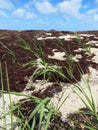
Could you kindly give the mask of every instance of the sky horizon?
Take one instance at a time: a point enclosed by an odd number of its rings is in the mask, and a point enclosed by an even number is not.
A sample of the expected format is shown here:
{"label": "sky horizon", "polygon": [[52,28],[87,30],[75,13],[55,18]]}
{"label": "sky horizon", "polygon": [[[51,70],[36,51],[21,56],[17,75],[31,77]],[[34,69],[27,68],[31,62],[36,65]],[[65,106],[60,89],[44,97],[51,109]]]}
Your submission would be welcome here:
{"label": "sky horizon", "polygon": [[54,30],[73,31],[83,31],[94,30],[98,30],[98,0],[0,0],[0,29],[5,30],[49,30],[54,29]]}

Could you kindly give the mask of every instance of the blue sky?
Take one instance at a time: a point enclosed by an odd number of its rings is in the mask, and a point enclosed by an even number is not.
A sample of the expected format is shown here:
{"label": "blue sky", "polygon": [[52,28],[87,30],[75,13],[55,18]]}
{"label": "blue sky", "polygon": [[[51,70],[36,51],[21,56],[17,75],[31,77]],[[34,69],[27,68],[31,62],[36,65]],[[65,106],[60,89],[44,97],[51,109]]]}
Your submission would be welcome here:
{"label": "blue sky", "polygon": [[55,29],[56,30],[75,31],[90,30],[98,30],[98,0],[0,0],[0,29],[22,30],[38,30],[42,29],[47,30]]}

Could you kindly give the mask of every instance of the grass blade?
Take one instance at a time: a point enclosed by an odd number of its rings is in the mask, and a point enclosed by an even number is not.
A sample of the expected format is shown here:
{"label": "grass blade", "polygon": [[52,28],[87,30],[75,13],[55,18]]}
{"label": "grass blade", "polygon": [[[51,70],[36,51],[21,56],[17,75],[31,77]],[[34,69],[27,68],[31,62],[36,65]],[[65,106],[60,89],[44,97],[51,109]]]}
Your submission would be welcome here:
{"label": "grass blade", "polygon": [[40,130],[40,128],[44,115],[45,106],[44,105],[41,107],[40,116],[39,123],[38,130]]}
{"label": "grass blade", "polygon": [[45,104],[47,104],[50,100],[48,97],[46,98],[40,102],[32,112],[29,117],[28,120],[28,122],[24,124],[25,127],[27,124],[31,119],[34,119],[32,118],[36,115],[35,114],[39,112],[42,105],[43,106]]}
{"label": "grass blade", "polygon": [[[3,115],[5,115],[6,111],[5,105],[4,94],[2,93],[1,92],[2,102]],[[3,77],[1,64],[0,62],[0,76],[1,80],[0,78],[1,81],[2,91],[4,90]],[[5,129],[7,129],[6,120],[6,116],[3,116],[3,124]]]}
{"label": "grass blade", "polygon": [[46,125],[45,126],[44,130],[47,130],[52,116],[53,114],[53,110],[51,109],[48,114],[47,117]]}

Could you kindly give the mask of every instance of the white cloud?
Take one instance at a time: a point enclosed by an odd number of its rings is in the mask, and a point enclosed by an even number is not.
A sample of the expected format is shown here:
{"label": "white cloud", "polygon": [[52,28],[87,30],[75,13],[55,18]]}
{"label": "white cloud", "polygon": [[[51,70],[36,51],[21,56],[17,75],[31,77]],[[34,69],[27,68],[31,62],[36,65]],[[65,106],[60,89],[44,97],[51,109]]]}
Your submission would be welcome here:
{"label": "white cloud", "polygon": [[81,20],[81,25],[82,23],[84,27],[86,27],[94,29],[98,28],[98,13],[97,8],[93,8],[95,9],[91,9],[87,11],[86,12],[84,15],[84,16]]}
{"label": "white cloud", "polygon": [[84,5],[81,7],[85,9],[89,8],[89,4],[88,5]]}
{"label": "white cloud", "polygon": [[9,0],[0,0],[0,9],[10,10],[14,8],[14,7],[13,3]]}
{"label": "white cloud", "polygon": [[79,10],[81,7],[81,0],[65,0],[67,1],[63,0],[65,1],[58,3],[57,7],[58,11],[58,12],[69,15],[70,16],[79,18],[81,15],[79,12]]}
{"label": "white cloud", "polygon": [[26,19],[33,19],[37,17],[34,13],[28,12],[26,14]]}
{"label": "white cloud", "polygon": [[56,12],[56,8],[49,2],[46,0],[39,1],[35,0],[34,5],[35,3],[35,6],[40,13],[49,14],[55,13]]}
{"label": "white cloud", "polygon": [[38,0],[40,1],[36,0],[33,0],[35,6],[37,10],[41,13],[46,14],[50,14],[55,13],[53,14],[57,13],[62,15],[66,15],[70,17],[81,18],[82,16],[79,11],[82,6],[82,0],[64,0],[61,2],[60,2],[54,6],[53,4],[48,1],[50,0]]}
{"label": "white cloud", "polygon": [[16,17],[20,17],[20,18],[24,16],[26,12],[24,9],[20,8],[16,9],[13,13],[13,15]]}
{"label": "white cloud", "polygon": [[91,9],[86,12],[87,15],[95,15],[93,14],[97,13],[97,9],[95,8],[93,9]]}
{"label": "white cloud", "polygon": [[29,19],[27,20],[33,19],[37,17],[33,12],[30,12],[23,8],[19,8],[15,10],[12,14],[13,16],[17,18],[22,18],[20,19],[24,18],[22,19]]}
{"label": "white cloud", "polygon": [[45,18],[47,19],[42,20],[44,19],[37,19],[36,23],[40,25],[48,25],[49,23],[49,19]]}
{"label": "white cloud", "polygon": [[3,17],[7,17],[7,14],[2,10],[0,10],[0,16]]}
{"label": "white cloud", "polygon": [[93,9],[92,9],[86,12],[85,17],[87,17],[89,20],[90,21],[92,22],[92,20],[96,22],[97,21],[98,23],[98,15],[97,8]]}
{"label": "white cloud", "polygon": [[24,8],[28,10],[32,10],[32,7],[34,3],[32,2],[34,1],[30,1],[24,4]]}
{"label": "white cloud", "polygon": [[98,22],[98,14],[95,14],[94,17],[94,21]]}
{"label": "white cloud", "polygon": [[96,0],[96,3],[98,3],[98,0]]}
{"label": "white cloud", "polygon": [[[88,20],[91,16],[89,16],[90,14],[94,16],[92,16],[94,19],[97,19],[97,12],[94,10],[97,10],[98,12],[98,9],[92,9],[84,13],[80,12],[81,9],[86,8],[89,6],[87,5],[84,7],[82,4],[82,0],[62,0],[62,2],[58,2],[55,6],[51,3],[50,4],[49,0],[31,0],[34,2],[30,3],[33,5],[34,4],[36,8],[40,13],[47,14],[51,14],[55,13],[60,15],[59,16],[63,18],[64,16],[64,18],[67,17],[67,19],[72,18],[70,19],[75,18],[79,20],[85,20],[83,19],[88,18]],[[95,1],[98,3],[98,0]]]}

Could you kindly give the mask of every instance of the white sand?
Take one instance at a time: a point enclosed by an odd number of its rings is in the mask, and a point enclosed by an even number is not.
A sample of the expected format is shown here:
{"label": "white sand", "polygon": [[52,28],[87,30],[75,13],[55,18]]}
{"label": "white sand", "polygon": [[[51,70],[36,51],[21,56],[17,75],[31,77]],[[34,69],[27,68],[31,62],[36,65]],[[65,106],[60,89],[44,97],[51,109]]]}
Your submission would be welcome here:
{"label": "white sand", "polygon": [[48,54],[48,58],[60,60],[61,62],[61,60],[65,60],[67,58],[64,58],[65,54],[65,52],[54,52],[54,55],[53,56],[49,55]]}
{"label": "white sand", "polygon": [[78,34],[81,36],[89,37],[92,36],[96,36],[93,34]]}
{"label": "white sand", "polygon": [[42,40],[51,39],[55,39],[57,37],[48,37],[42,38],[44,37],[40,37],[36,39],[38,40]]}
{"label": "white sand", "polygon": [[[78,38],[74,35],[70,35],[68,34],[66,35],[60,36],[57,38],[62,39],[63,39],[67,41],[69,41],[73,38]],[[81,37],[80,37],[81,39],[83,38]]]}

